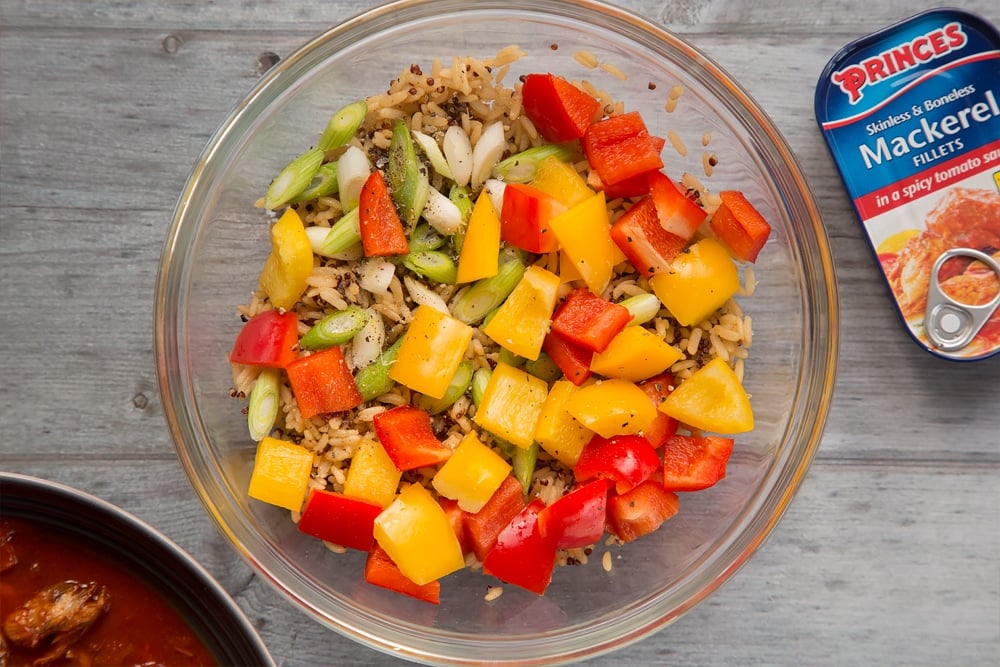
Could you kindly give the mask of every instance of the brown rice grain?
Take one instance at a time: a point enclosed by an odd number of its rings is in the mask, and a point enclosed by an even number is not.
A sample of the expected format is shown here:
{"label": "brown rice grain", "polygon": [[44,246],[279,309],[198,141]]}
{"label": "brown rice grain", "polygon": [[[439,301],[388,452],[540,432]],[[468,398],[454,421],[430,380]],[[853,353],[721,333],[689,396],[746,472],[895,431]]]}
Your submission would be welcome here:
{"label": "brown rice grain", "polygon": [[484,597],[484,601],[490,602],[495,600],[499,598],[503,593],[503,587],[499,586],[488,586],[487,591]]}
{"label": "brown rice grain", "polygon": [[585,50],[579,50],[574,53],[574,59],[580,64],[588,69],[592,69],[596,68],[598,64],[598,60],[592,52]]}
{"label": "brown rice grain", "polygon": [[706,146],[706,147],[710,144],[711,140],[711,134],[708,132],[704,132],[702,136],[702,146]]}
{"label": "brown rice grain", "polygon": [[683,141],[673,129],[667,131],[667,137],[675,151],[681,156],[683,157],[687,155],[687,148]]}
{"label": "brown rice grain", "polygon": [[710,177],[714,171],[714,167],[718,160],[717,156],[709,152],[704,152],[702,156],[702,164],[705,175]]}
{"label": "brown rice grain", "polygon": [[612,557],[610,551],[606,551],[602,557],[602,566],[605,572],[612,572]]}
{"label": "brown rice grain", "polygon": [[617,67],[609,63],[603,63],[599,66],[602,70],[612,75],[621,80],[627,80],[628,76],[621,70]]}

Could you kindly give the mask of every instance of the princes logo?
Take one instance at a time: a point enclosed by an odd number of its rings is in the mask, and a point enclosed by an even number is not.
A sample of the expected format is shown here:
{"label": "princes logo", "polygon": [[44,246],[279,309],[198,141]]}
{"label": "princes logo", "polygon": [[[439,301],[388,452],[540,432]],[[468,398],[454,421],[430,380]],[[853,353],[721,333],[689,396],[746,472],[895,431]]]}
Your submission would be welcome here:
{"label": "princes logo", "polygon": [[852,105],[858,103],[863,97],[863,91],[867,86],[887,80],[962,48],[968,43],[968,38],[959,22],[952,22],[914,38],[902,44],[833,72],[830,80],[847,95]]}

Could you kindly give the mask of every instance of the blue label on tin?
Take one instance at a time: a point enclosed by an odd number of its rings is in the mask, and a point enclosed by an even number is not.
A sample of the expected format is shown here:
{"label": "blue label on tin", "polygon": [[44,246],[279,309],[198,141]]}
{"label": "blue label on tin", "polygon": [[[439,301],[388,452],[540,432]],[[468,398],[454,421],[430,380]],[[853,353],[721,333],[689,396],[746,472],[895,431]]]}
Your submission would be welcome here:
{"label": "blue label on tin", "polygon": [[[957,351],[943,351],[927,341],[924,319],[931,268],[938,256],[954,247],[967,247],[1000,258],[1000,33],[981,18],[956,10],[932,10],[851,44],[834,57],[820,77],[815,98],[816,117],[901,314],[912,336],[929,351],[953,359],[976,359],[1000,352],[1000,312],[996,313],[969,346]],[[989,301],[1000,289],[1000,277],[973,262],[951,267],[943,274],[942,291],[961,292],[966,304]]]}

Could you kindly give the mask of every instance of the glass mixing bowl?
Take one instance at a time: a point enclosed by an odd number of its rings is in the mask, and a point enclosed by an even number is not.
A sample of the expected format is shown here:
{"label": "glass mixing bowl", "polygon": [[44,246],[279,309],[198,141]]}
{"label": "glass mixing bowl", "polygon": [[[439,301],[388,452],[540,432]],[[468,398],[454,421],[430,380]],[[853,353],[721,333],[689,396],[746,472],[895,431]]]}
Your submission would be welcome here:
{"label": "glass mixing bowl", "polygon": [[[774,527],[802,481],[819,444],[831,397],[837,362],[838,307],[833,264],[819,212],[792,152],[768,117],[736,82],[694,47],[654,24],[620,9],[584,0],[406,0],[374,8],[327,31],[278,63],[228,116],[202,153],[179,200],[163,252],[155,300],[156,361],[164,410],[180,458],[195,490],[221,529],[253,568],[307,615],[370,647],[422,662],[536,664],[577,660],[626,645],[666,626],[714,591],[750,557]],[[241,324],[235,307],[248,300],[269,247],[269,218],[253,205],[273,177],[325,124],[332,111],[353,100],[380,92],[403,67],[464,55],[489,57],[508,44],[518,44],[530,55],[515,64],[510,77],[534,71],[587,79],[642,114],[652,133],[665,137],[671,129],[690,147],[686,159],[664,148],[667,173],[703,173],[701,140],[706,131],[719,162],[705,182],[712,190],[742,189],[773,225],[772,235],[755,266],[758,288],[742,305],[753,318],[754,338],[744,380],[755,410],[756,429],[739,438],[725,479],[713,488],[682,497],[681,512],[657,532],[615,551],[612,572],[605,572],[598,557],[583,566],[558,568],[543,598],[508,585],[500,599],[486,603],[484,593],[492,579],[468,571],[449,576],[438,607],[364,584],[361,576],[364,553],[332,554],[321,542],[297,532],[286,511],[249,500],[246,492],[255,452],[239,404],[228,395],[232,382],[227,356]],[[573,56],[583,49],[611,67],[588,69]],[[671,114],[664,107],[678,84],[684,91]]]}

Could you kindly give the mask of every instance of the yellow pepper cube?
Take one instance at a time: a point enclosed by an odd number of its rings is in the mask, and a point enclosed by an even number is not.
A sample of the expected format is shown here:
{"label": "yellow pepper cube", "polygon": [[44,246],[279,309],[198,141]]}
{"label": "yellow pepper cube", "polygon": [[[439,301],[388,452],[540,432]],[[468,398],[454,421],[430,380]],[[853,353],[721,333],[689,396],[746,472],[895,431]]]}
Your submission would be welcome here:
{"label": "yellow pepper cube", "polygon": [[620,378],[637,382],[661,373],[685,356],[682,352],[652,332],[639,326],[632,326],[624,329],[612,339],[605,350],[593,355],[590,366],[591,370],[606,377]]}
{"label": "yellow pepper cube", "polygon": [[307,280],[313,272],[313,254],[310,242],[301,219],[294,209],[288,208],[270,230],[272,250],[266,260],[259,278],[259,286],[267,295],[272,304],[277,308],[291,309],[306,290]]}
{"label": "yellow pepper cube", "polygon": [[656,417],[657,409],[642,389],[631,381],[615,378],[582,387],[566,400],[566,409],[581,424],[605,438],[619,435],[640,433],[649,427]]}
{"label": "yellow pepper cube", "polygon": [[376,440],[366,437],[358,445],[349,467],[344,486],[345,495],[371,502],[385,508],[394,500],[402,474],[392,461],[381,444]]}
{"label": "yellow pepper cube", "polygon": [[259,442],[256,452],[254,467],[249,484],[248,495],[258,500],[294,511],[299,511],[305,498],[312,470],[313,454],[310,450],[296,444],[267,436]]}
{"label": "yellow pepper cube", "polygon": [[483,328],[483,332],[500,345],[517,355],[532,360],[537,359],[548,331],[558,295],[560,280],[558,276],[538,266],[529,266],[512,292],[495,313],[487,325]]}
{"label": "yellow pepper cube", "polygon": [[599,192],[551,219],[548,224],[557,238],[564,254],[569,258],[589,289],[596,294],[601,294],[610,282],[615,264],[621,261],[621,251],[610,237],[610,223],[604,193]]}
{"label": "yellow pepper cube", "polygon": [[494,435],[519,447],[527,449],[533,444],[534,431],[548,392],[547,382],[500,361],[496,366],[484,391],[482,399],[474,418],[476,423]]}
{"label": "yellow pepper cube", "polygon": [[499,216],[487,192],[484,190],[479,196],[475,203],[467,225],[458,262],[456,283],[466,283],[495,275],[499,267],[499,254],[501,235],[501,225]]}
{"label": "yellow pepper cube", "polygon": [[426,584],[464,567],[465,561],[458,539],[447,516],[438,502],[427,489],[419,484],[412,484],[402,491],[391,504],[376,517],[374,524],[374,535],[377,542],[388,554],[404,575],[418,585]]}
{"label": "yellow pepper cube", "polygon": [[437,399],[442,398],[448,388],[455,373],[464,357],[473,334],[473,329],[468,325],[429,306],[421,305],[416,310],[398,351],[397,359],[389,370],[389,378],[413,390]]}
{"label": "yellow pepper cube", "polygon": [[531,185],[550,195],[566,207],[571,207],[596,194],[587,184],[585,179],[572,164],[565,162],[557,157],[550,155],[539,162]]}
{"label": "yellow pepper cube", "polygon": [[720,358],[715,358],[694,373],[674,390],[659,407],[661,411],[683,423],[694,428],[718,433],[729,434],[743,433],[754,429],[754,419],[749,398],[739,379],[727,362]]}
{"label": "yellow pepper cube", "polygon": [[534,438],[544,450],[564,465],[571,468],[575,465],[584,446],[592,439],[594,432],[584,426],[566,410],[566,402],[579,389],[569,380],[556,380],[550,389],[535,429]]}
{"label": "yellow pepper cube", "polygon": [[475,432],[469,432],[458,445],[451,456],[438,471],[432,479],[432,486],[440,495],[457,501],[461,509],[475,514],[483,508],[511,471],[511,465],[495,452],[481,442]]}
{"label": "yellow pepper cube", "polygon": [[651,277],[649,282],[658,298],[682,326],[698,324],[727,302],[739,289],[738,269],[723,244],[712,238],[705,238],[690,246],[673,260],[667,270]]}

